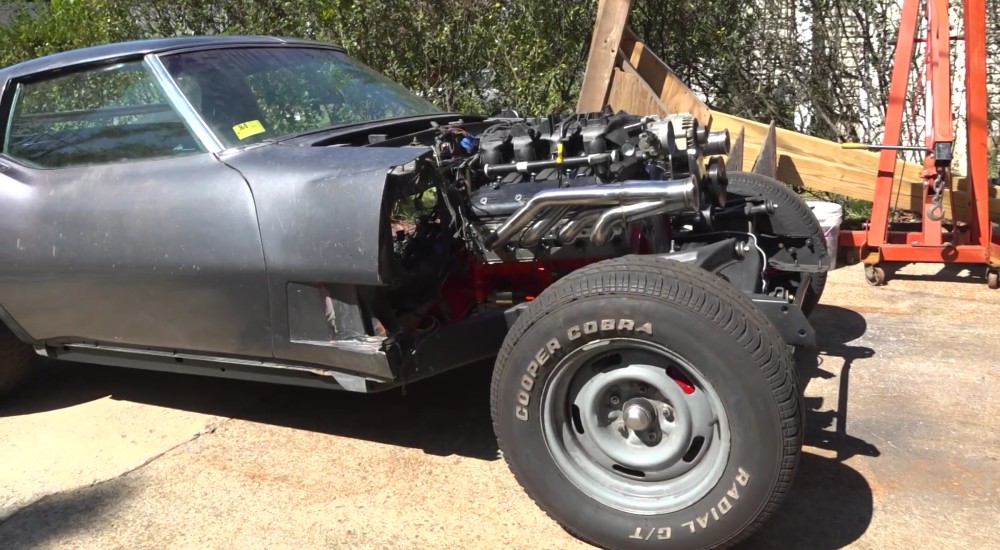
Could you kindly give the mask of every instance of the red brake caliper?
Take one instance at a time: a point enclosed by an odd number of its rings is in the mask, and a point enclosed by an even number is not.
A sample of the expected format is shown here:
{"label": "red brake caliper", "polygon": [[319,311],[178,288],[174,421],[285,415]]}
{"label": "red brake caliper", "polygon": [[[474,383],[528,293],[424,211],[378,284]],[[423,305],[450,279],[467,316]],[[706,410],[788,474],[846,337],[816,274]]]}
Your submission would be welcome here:
{"label": "red brake caliper", "polygon": [[675,367],[672,366],[667,369],[668,374],[681,388],[685,394],[693,394],[695,391],[695,386]]}

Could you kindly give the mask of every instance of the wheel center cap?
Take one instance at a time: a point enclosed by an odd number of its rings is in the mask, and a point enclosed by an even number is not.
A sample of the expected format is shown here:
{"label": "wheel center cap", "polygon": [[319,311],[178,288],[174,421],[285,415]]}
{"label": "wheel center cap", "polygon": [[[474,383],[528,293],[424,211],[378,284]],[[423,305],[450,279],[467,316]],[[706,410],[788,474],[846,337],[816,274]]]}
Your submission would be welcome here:
{"label": "wheel center cap", "polygon": [[653,421],[655,414],[651,403],[645,399],[639,398],[628,401],[623,408],[623,418],[625,426],[634,431],[643,431],[649,429]]}

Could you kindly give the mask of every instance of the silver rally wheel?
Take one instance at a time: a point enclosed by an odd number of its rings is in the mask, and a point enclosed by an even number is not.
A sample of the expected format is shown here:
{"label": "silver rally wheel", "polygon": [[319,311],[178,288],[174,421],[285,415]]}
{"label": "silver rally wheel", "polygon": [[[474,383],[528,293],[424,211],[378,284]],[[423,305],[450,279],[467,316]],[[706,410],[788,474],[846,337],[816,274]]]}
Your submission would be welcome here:
{"label": "silver rally wheel", "polygon": [[563,358],[544,390],[541,419],[547,448],[560,471],[582,492],[607,506],[629,513],[647,515],[667,513],[688,507],[705,496],[721,479],[729,454],[730,436],[726,412],[714,390],[697,369],[674,352],[657,344],[626,338],[612,338],[595,341]]}
{"label": "silver rally wheel", "polygon": [[542,509],[576,536],[604,548],[645,550],[650,548],[693,549],[730,547],[745,539],[775,511],[793,480],[802,441],[802,406],[792,358],[774,325],[738,289],[712,274],[681,263],[648,257],[630,256],[591,265],[561,279],[532,302],[509,330],[495,366],[490,398],[494,427],[504,459],[525,491]]}

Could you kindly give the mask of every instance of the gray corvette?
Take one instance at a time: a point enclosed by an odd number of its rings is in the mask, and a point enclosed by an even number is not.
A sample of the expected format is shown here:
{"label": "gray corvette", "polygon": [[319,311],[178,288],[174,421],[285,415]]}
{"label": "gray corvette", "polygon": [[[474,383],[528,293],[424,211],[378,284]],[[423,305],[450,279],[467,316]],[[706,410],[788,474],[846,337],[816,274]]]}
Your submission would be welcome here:
{"label": "gray corvette", "polygon": [[0,391],[12,391],[37,357],[364,392],[389,389],[451,369],[495,360],[491,400],[494,428],[505,459],[525,490],[551,517],[582,539],[609,548],[696,548],[735,545],[766,520],[789,489],[801,444],[802,409],[790,351],[815,339],[807,315],[820,298],[829,261],[820,227],[800,198],[780,183],[754,173],[725,173],[728,134],[700,126],[691,115],[642,116],[610,111],[527,118],[446,113],[331,46],[298,40],[247,37],[192,37],[107,45],[45,57],[0,70]]}

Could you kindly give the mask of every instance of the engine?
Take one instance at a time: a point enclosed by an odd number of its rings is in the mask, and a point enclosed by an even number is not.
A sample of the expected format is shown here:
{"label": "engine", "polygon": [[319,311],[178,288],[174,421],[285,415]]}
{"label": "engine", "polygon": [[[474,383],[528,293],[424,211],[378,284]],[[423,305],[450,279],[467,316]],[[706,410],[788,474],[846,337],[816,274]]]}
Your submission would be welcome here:
{"label": "engine", "polygon": [[[570,255],[600,257],[618,254],[621,248],[635,245],[624,231],[635,222],[667,216],[695,225],[711,225],[712,207],[725,204],[726,175],[720,155],[728,153],[728,132],[710,132],[689,115],[639,117],[625,114],[597,113],[559,117],[496,120],[476,135],[460,128],[444,128],[434,145],[442,168],[454,167],[452,174],[461,193],[453,198],[469,229],[469,238],[485,260],[494,262],[550,256],[564,257]],[[645,238],[655,237],[656,231],[647,231]]]}
{"label": "engine", "polygon": [[[711,132],[689,115],[643,116],[604,112],[539,118],[494,118],[471,124],[443,125],[404,144],[431,146],[433,157],[397,170],[396,193],[392,239],[392,297],[396,315],[410,315],[425,319],[427,308],[439,299],[437,281],[451,277],[446,287],[460,290],[451,297],[453,314],[491,303],[498,305],[522,301],[545,288],[559,276],[594,261],[626,254],[674,252],[677,232],[711,233],[715,216],[726,203],[727,178],[721,156],[729,152],[728,132]],[[455,262],[470,255],[472,263],[456,269]]]}

